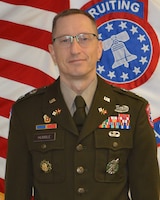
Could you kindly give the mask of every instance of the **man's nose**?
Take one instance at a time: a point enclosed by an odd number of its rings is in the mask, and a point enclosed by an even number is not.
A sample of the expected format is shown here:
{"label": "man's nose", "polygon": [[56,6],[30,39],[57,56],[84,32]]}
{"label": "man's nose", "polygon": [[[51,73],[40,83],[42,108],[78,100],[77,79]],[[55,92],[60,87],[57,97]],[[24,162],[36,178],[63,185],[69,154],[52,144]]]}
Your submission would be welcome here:
{"label": "man's nose", "polygon": [[71,48],[71,52],[75,53],[76,51],[76,53],[80,51],[81,47],[78,41],[78,38],[74,37],[73,38],[73,39],[71,43],[70,50]]}

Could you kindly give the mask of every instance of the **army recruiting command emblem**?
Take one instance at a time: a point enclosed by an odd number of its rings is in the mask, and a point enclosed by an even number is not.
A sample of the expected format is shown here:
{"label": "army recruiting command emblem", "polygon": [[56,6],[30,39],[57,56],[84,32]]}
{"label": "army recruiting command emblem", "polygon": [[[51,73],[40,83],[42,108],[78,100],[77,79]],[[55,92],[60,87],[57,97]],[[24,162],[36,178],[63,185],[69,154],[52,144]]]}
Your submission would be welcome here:
{"label": "army recruiting command emblem", "polygon": [[158,38],[155,32],[152,27],[148,22],[148,0],[102,0],[97,0],[95,1],[91,1],[82,7],[83,10],[85,10],[92,15],[95,19],[98,27],[99,39],[102,40],[103,47],[103,51],[102,58],[98,61],[97,66],[97,73],[110,84],[130,90],[139,86],[146,82],[152,75],[156,68],[158,61],[160,50]]}

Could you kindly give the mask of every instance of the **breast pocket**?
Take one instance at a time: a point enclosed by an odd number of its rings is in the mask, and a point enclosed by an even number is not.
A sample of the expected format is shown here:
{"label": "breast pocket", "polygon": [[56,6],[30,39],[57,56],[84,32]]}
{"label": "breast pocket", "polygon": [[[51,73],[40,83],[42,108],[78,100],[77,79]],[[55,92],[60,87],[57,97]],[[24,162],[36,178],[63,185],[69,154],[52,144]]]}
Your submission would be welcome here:
{"label": "breast pocket", "polygon": [[129,152],[132,148],[133,144],[132,134],[130,130],[123,130],[103,129],[98,129],[95,133],[95,145],[96,151],[95,172],[95,177],[97,181],[102,182],[118,182],[123,180],[127,175],[127,160]]}
{"label": "breast pocket", "polygon": [[39,182],[44,183],[56,183],[61,182],[64,180],[65,176],[64,162],[65,158],[64,153],[64,132],[60,130],[52,131],[54,130],[48,130],[50,131],[45,131],[39,132],[41,131],[35,133],[33,142],[31,146],[31,150],[33,167],[34,178]]}

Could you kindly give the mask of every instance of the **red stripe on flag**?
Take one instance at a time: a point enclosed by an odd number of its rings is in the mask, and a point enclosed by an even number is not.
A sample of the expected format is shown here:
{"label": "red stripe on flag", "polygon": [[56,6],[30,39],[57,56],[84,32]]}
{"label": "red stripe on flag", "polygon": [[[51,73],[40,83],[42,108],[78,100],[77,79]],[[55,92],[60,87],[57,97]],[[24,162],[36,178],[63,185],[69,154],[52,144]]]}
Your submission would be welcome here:
{"label": "red stripe on flag", "polygon": [[10,99],[5,99],[1,97],[0,98],[0,115],[4,117],[9,118],[9,114],[12,106],[14,102],[15,101],[8,100]]}
{"label": "red stripe on flag", "polygon": [[0,20],[0,28],[1,26],[0,34],[0,38],[6,39],[29,45],[32,46],[34,46],[45,50],[48,51],[48,43],[49,45],[52,41],[51,37],[51,33],[44,30],[42,30],[35,28],[27,26],[14,23],[6,21]]}
{"label": "red stripe on flag", "polygon": [[[42,87],[42,86],[51,84],[54,80],[53,78],[41,71],[35,68],[18,63],[3,59],[0,58],[0,64],[1,62],[0,69],[0,76],[6,78],[32,86],[37,88]],[[18,77],[17,75],[18,73]]]}
{"label": "red stripe on flag", "polygon": [[8,140],[4,138],[0,137],[0,157],[6,158],[8,145]]}
{"label": "red stripe on flag", "polygon": [[61,12],[61,11],[69,8],[70,4],[69,5],[69,0],[62,0],[58,1],[50,0],[45,1],[35,0],[30,1],[22,0],[0,0],[4,2],[13,4],[18,5],[24,5],[33,7],[46,10],[56,12],[56,13]]}

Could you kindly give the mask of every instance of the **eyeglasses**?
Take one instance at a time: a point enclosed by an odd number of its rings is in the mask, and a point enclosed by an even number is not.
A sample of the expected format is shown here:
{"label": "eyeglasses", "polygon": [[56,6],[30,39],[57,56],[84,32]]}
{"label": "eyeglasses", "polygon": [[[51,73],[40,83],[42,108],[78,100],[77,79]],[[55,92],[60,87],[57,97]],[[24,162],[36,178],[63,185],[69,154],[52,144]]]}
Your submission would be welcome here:
{"label": "eyeglasses", "polygon": [[58,44],[60,46],[58,47],[66,48],[70,47],[73,42],[74,37],[78,43],[81,47],[87,47],[92,43],[90,42],[94,39],[92,38],[96,38],[98,39],[97,35],[93,33],[81,33],[75,36],[68,36],[70,35],[61,36],[54,38],[53,37],[53,42]]}

